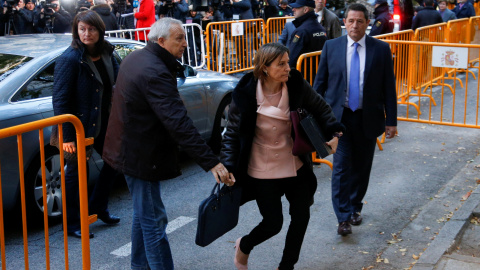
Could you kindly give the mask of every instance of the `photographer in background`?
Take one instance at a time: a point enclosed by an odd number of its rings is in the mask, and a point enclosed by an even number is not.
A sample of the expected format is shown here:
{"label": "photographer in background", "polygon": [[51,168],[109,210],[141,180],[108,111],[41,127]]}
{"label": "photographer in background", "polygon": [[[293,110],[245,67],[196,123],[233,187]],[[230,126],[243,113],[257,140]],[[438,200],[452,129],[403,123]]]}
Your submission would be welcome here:
{"label": "photographer in background", "polygon": [[73,19],[69,12],[64,9],[60,6],[59,0],[54,0],[48,1],[46,3],[42,9],[39,21],[39,27],[44,28],[44,32],[53,33],[72,33],[72,25]]}
{"label": "photographer in background", "polygon": [[[236,20],[241,20],[254,19],[252,11],[252,6],[250,0],[230,0],[230,4],[232,5],[233,9],[233,19]],[[235,17],[239,16],[238,17],[238,18]]]}
{"label": "photographer in background", "polygon": [[186,17],[188,16],[189,8],[188,3],[184,0],[165,0],[167,1],[162,1],[162,5],[159,9],[159,15],[164,15],[161,17],[172,17],[181,21],[184,23],[186,22]]}
{"label": "photographer in background", "polygon": [[266,22],[269,18],[274,17],[279,17],[279,8],[276,2],[278,0],[265,0],[264,3],[263,9],[264,11],[264,19]]}
{"label": "photographer in background", "polygon": [[94,4],[96,4],[90,9],[99,14],[101,18],[105,25],[106,29],[106,31],[119,30],[119,26],[117,22],[117,18],[115,16],[112,12],[112,7],[108,4],[106,0],[95,0]]}
{"label": "photographer in background", "polygon": [[34,33],[34,21],[36,16],[35,7],[33,0],[19,0],[17,4],[14,8],[14,15],[13,19],[16,33],[14,34],[27,34]]}

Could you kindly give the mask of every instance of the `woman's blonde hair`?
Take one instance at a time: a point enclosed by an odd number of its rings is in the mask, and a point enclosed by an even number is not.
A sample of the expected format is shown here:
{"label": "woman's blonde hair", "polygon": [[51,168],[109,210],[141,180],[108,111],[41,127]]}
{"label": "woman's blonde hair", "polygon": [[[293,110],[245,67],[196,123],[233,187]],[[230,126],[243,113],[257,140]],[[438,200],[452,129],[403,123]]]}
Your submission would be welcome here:
{"label": "woman's blonde hair", "polygon": [[256,53],[254,60],[254,67],[253,74],[256,79],[265,80],[268,75],[264,71],[265,67],[270,66],[273,61],[279,57],[283,56],[285,53],[289,53],[289,49],[285,46],[279,43],[267,43],[259,48],[259,49]]}

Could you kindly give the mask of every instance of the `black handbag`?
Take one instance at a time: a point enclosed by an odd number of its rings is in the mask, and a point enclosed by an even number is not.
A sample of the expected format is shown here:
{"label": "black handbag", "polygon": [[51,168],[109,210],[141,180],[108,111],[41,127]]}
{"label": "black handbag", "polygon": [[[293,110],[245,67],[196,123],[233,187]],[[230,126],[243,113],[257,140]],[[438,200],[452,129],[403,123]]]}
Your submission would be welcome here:
{"label": "black handbag", "polygon": [[235,227],[238,223],[239,212],[241,196],[241,188],[236,186],[230,187],[224,185],[220,189],[220,184],[216,183],[209,197],[202,201],[199,207],[197,232],[195,242],[198,246],[205,247]]}
{"label": "black handbag", "polygon": [[[292,123],[295,133],[304,136],[298,136],[294,138],[294,143],[292,153],[295,155],[305,154],[304,151],[309,148],[304,146],[309,143],[310,143],[321,158],[323,158],[329,155],[333,152],[330,146],[326,144],[325,136],[324,135],[316,120],[305,110],[300,108],[296,111],[291,111],[291,117],[293,113],[295,117],[292,117]],[[305,134],[308,139],[305,138]]]}

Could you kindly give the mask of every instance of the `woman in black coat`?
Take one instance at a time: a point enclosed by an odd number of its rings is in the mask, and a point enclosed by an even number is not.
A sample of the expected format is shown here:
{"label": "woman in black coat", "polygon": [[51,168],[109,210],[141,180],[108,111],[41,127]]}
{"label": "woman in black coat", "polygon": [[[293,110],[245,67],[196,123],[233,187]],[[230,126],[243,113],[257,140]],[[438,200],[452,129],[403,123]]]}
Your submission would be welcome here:
{"label": "woman in black coat", "polygon": [[337,122],[329,105],[315,92],[298,71],[289,69],[289,49],[278,43],[264,44],[257,52],[254,61],[254,71],[245,75],[234,89],[228,117],[229,121],[225,135],[222,142],[221,161],[235,177],[238,185],[242,186],[242,202],[255,199],[264,220],[247,235],[237,239],[234,264],[239,269],[247,269],[248,257],[251,249],[280,232],[283,222],[281,197],[285,195],[290,204],[291,222],[287,233],[285,247],[279,269],[292,269],[297,261],[310,216],[310,208],[317,185],[316,178],[313,171],[310,153],[297,156],[293,155],[292,123],[290,119],[290,112],[301,108],[311,113],[330,141],[326,143],[335,151],[338,141],[344,129],[343,125]]}
{"label": "woman in black coat", "polygon": [[[104,140],[108,122],[113,87],[118,73],[119,66],[113,55],[114,47],[104,39],[105,33],[105,26],[102,20],[96,12],[89,10],[77,14],[74,19],[72,35],[73,39],[71,45],[56,61],[52,102],[55,115],[72,114],[80,119],[84,127],[86,137],[94,137],[94,148],[101,155],[103,151]],[[79,197],[78,172],[76,156],[76,134],[74,126],[66,122],[63,126],[63,149],[67,154],[65,179],[67,207],[67,229],[69,235],[80,238]],[[108,164],[104,163],[99,179],[89,200],[89,214],[98,214],[98,218],[108,224],[117,224],[121,219],[110,214],[107,207],[109,191],[115,176],[115,172]],[[52,132],[53,136],[57,136],[58,131],[55,126]],[[90,233],[90,239],[94,235]]]}

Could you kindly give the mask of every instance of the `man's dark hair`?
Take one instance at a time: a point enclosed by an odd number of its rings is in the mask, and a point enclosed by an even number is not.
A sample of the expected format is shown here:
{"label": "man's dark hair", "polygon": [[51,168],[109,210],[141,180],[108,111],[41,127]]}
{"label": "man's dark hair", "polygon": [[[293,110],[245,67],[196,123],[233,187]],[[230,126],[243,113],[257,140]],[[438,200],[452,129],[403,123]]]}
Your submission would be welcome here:
{"label": "man's dark hair", "polygon": [[434,4],[434,0],[424,0],[424,5],[427,7],[433,6]]}
{"label": "man's dark hair", "polygon": [[86,10],[81,12],[76,15],[73,21],[72,34],[72,41],[71,46],[76,49],[83,47],[85,46],[81,41],[78,32],[78,24],[81,22],[92,26],[96,28],[99,33],[99,39],[95,46],[95,51],[93,56],[98,56],[102,54],[105,44],[106,46],[106,41],[104,40],[105,32],[106,27],[103,21],[99,15],[94,11],[90,10]]}
{"label": "man's dark hair", "polygon": [[363,4],[355,3],[351,3],[347,8],[345,14],[345,18],[349,17],[348,16],[349,11],[358,11],[363,12],[366,20],[370,19],[369,18],[368,10],[366,8]]}

